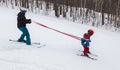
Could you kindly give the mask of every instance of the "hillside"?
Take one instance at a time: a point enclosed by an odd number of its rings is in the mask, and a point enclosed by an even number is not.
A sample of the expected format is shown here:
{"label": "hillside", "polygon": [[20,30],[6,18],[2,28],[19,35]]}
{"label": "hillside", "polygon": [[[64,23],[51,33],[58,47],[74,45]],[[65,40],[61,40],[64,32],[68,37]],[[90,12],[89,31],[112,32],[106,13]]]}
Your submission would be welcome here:
{"label": "hillside", "polygon": [[106,30],[93,27],[85,25],[77,24],[73,22],[67,21],[62,19],[58,19],[54,17],[50,17],[44,16],[38,14],[34,14],[29,12],[26,13],[26,17],[39,22],[52,28],[71,34],[81,37],[82,37],[83,33],[85,33],[89,28],[94,29],[95,33],[91,38],[92,41],[90,47],[90,51],[93,53],[98,55],[98,57],[94,57],[98,59],[99,60],[90,60],[90,59],[79,56],[76,55],[81,52],[79,52],[79,50],[83,50],[83,46],[82,48],[80,41],[72,38],[70,37],[40,26],[39,26],[34,23],[29,24],[31,25],[27,25],[28,28],[31,36],[32,42],[41,42],[42,44],[46,44],[46,46],[41,48],[37,48],[33,46],[28,46],[25,44],[13,42],[10,42],[9,39],[18,39],[21,33],[20,32],[17,28],[16,23],[17,25],[16,20],[17,14],[19,11],[20,10],[15,10],[3,7],[0,7],[0,20],[0,35],[0,69],[3,70],[120,70],[120,66],[119,68],[120,62],[119,62],[120,57],[119,52],[120,54],[120,49],[119,45],[120,39],[120,33],[112,32]]}

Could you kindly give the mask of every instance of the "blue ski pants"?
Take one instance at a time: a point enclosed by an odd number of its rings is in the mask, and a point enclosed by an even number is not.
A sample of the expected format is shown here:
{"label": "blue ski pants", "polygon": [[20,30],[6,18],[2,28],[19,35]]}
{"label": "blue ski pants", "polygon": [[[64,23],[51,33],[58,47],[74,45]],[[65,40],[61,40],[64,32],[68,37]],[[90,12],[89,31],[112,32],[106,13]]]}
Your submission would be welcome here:
{"label": "blue ski pants", "polygon": [[25,27],[18,27],[18,28],[22,33],[19,39],[19,40],[23,41],[26,36],[26,43],[27,45],[31,45],[31,41],[29,32],[27,28]]}

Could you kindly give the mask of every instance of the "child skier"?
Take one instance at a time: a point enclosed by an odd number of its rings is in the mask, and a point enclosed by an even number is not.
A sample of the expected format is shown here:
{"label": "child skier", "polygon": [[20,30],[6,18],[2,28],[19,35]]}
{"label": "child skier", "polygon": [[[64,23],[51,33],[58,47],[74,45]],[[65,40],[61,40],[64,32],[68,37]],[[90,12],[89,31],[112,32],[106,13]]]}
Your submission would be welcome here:
{"label": "child skier", "polygon": [[84,56],[90,57],[88,55],[89,52],[90,54],[89,50],[89,46],[90,46],[89,42],[91,42],[90,38],[94,33],[95,32],[91,29],[89,29],[88,32],[83,35],[83,38],[81,38],[81,43],[84,48],[84,52],[83,50]]}
{"label": "child skier", "polygon": [[[31,19],[26,19],[25,14],[27,11],[28,10],[24,10],[20,9],[20,11],[17,16],[17,26],[18,28],[22,33],[19,39],[18,38],[18,42],[24,42],[28,45],[31,45],[31,41],[29,32],[27,28],[26,29],[26,24],[29,23],[30,24],[31,23]],[[23,39],[26,37],[26,40]]]}

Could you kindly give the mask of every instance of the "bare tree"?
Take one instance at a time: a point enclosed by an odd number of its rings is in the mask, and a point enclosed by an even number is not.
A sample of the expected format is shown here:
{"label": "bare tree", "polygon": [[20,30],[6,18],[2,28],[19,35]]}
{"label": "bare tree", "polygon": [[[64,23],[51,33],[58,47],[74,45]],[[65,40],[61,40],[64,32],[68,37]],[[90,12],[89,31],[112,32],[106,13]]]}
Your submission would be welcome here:
{"label": "bare tree", "polygon": [[59,17],[58,6],[59,8],[58,1],[59,0],[54,0],[54,4],[55,16],[58,17]]}
{"label": "bare tree", "polygon": [[[93,22],[92,24],[93,26],[98,25],[115,26],[116,28],[120,28],[120,0],[0,0],[1,5],[3,5],[3,4],[7,6],[9,6],[9,4],[11,4],[13,8],[15,6],[27,8],[31,10],[33,12],[41,12],[40,10],[45,8],[45,12],[49,13],[49,11],[51,11],[52,6],[53,8],[52,10],[56,11],[54,12],[56,13],[54,13],[56,17],[59,17],[61,15],[65,18],[70,18],[66,16],[68,15],[66,14],[69,14],[73,21],[77,21],[81,19],[82,23],[83,23],[87,20],[88,21],[92,17]],[[98,18],[97,18],[98,16],[101,20],[100,22],[100,19],[98,23]],[[101,15],[97,15],[99,14],[97,12],[101,13]],[[105,16],[107,13],[107,17]],[[107,19],[107,23],[106,21]],[[97,21],[97,25],[96,23]]]}

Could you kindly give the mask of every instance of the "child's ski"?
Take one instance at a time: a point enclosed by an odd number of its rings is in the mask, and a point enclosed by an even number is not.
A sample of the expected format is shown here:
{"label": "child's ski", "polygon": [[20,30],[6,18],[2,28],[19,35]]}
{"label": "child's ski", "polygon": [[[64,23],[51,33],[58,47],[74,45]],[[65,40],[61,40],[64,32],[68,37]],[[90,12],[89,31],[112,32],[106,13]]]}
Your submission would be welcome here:
{"label": "child's ski", "polygon": [[83,54],[77,54],[78,56],[82,56],[93,60],[97,60],[97,59],[90,56],[86,56]]}
{"label": "child's ski", "polygon": [[90,56],[86,56],[82,54],[80,55],[88,58],[89,58],[93,60],[97,60],[97,59]]}
{"label": "child's ski", "polygon": [[88,53],[88,54],[93,56],[98,57],[98,55],[92,53]]}
{"label": "child's ski", "polygon": [[[98,57],[99,56],[95,54],[90,52],[91,53],[87,53],[92,56]],[[82,52],[83,54],[83,51],[79,50],[80,54]]]}

